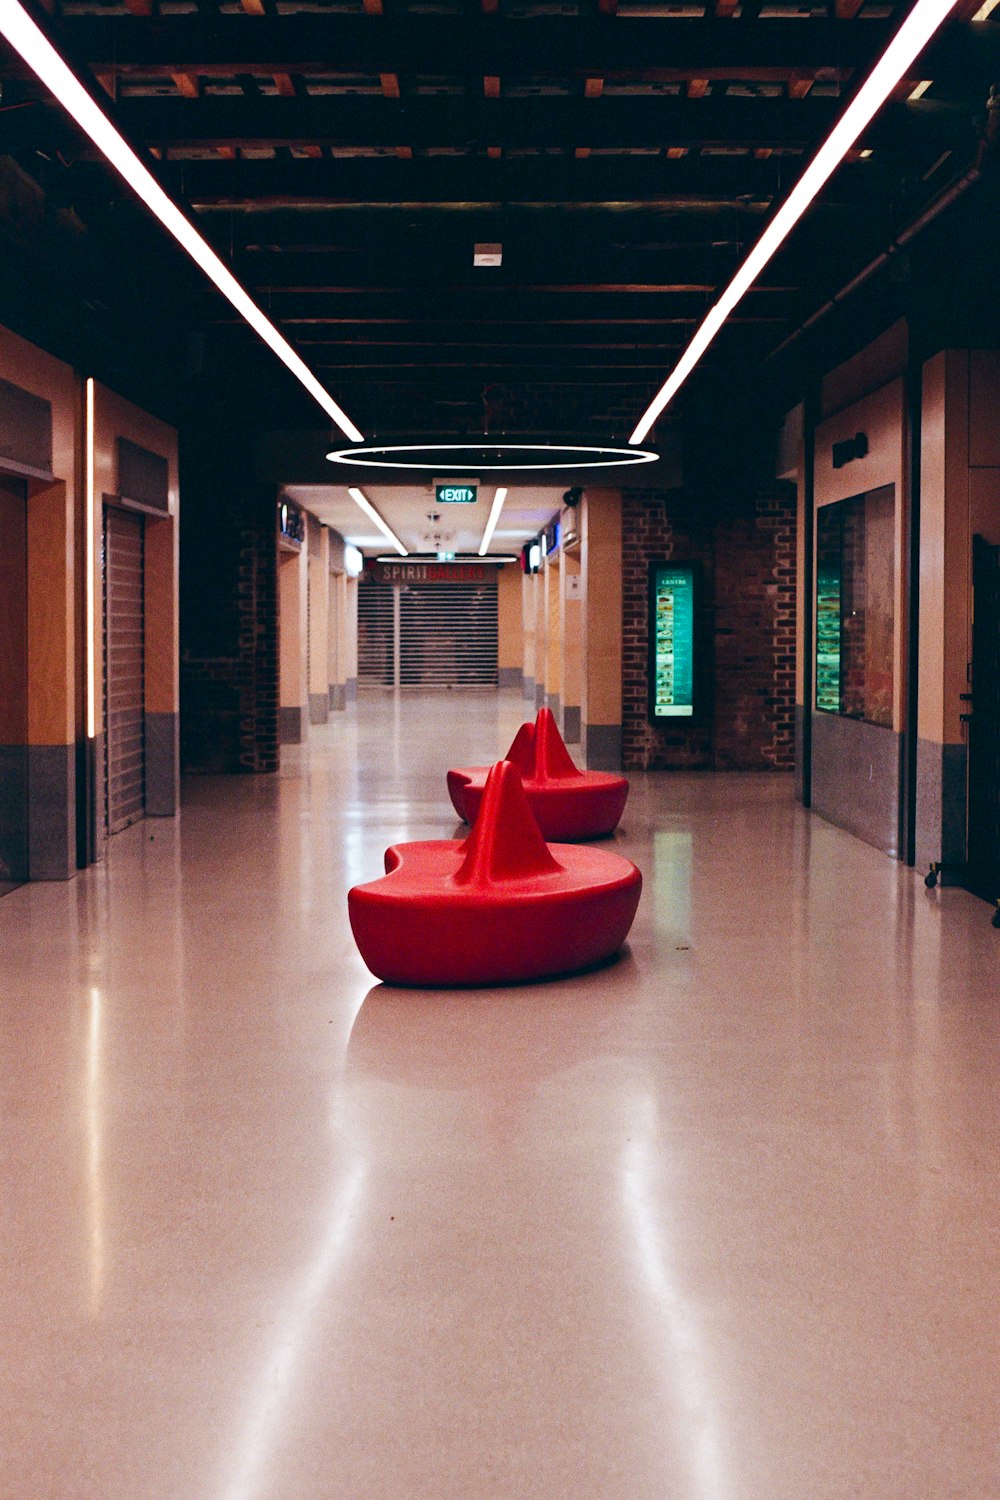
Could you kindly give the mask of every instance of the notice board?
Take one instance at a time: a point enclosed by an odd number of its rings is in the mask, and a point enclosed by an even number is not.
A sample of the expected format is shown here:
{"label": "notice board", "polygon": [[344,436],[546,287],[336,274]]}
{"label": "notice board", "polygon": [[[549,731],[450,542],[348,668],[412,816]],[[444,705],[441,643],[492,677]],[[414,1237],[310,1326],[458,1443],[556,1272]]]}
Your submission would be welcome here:
{"label": "notice board", "polygon": [[696,617],[698,581],[696,565],[659,562],[650,565],[649,625],[649,718],[654,723],[676,718],[694,718],[696,710],[696,685],[698,674]]}

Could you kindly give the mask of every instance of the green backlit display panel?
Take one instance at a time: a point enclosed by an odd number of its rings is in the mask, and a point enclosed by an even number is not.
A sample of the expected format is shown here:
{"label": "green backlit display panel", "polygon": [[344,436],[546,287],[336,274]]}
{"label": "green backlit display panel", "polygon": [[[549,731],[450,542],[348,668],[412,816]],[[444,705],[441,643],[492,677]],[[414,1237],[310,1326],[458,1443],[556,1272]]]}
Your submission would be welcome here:
{"label": "green backlit display panel", "polygon": [[817,571],[816,644],[816,709],[836,713],[841,712],[841,580],[837,570],[826,567]]}
{"label": "green backlit display panel", "polygon": [[658,564],[651,569],[650,621],[651,640],[650,687],[650,717],[654,720],[694,716],[695,646],[695,572],[691,566]]}

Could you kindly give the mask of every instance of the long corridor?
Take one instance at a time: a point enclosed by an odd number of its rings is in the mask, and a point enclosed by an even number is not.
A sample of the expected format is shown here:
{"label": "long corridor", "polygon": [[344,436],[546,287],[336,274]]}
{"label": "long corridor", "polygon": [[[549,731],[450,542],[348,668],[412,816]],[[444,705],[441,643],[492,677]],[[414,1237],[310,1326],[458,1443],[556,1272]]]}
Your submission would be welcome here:
{"label": "long corridor", "polygon": [[288,754],[280,777],[189,779],[180,820],[144,820],[114,838],[108,859],[68,883],[30,884],[1,899],[4,1207],[0,1339],[0,1493],[4,1500],[863,1500],[994,1500],[1000,1490],[1000,1303],[998,934],[985,904],[956,889],[928,892],[917,875],[795,805],[790,776],[636,774],[616,848],[639,864],[646,884],[628,949],[608,968],[578,978],[498,991],[410,992],[376,984],[357,955],[347,922],[346,889],[379,874],[389,842],[459,835],[444,784],[445,767],[497,759],[524,715],[514,695],[365,696]]}

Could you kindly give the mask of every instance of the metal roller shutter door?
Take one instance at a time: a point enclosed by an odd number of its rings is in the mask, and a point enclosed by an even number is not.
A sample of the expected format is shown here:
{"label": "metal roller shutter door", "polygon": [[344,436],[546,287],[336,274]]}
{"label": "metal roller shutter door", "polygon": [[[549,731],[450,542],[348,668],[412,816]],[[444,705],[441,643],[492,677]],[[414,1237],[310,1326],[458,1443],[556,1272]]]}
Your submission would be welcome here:
{"label": "metal roller shutter door", "polygon": [[144,518],[107,506],[104,518],[104,571],[105,800],[107,829],[112,835],[144,816],[145,807],[144,664]]}
{"label": "metal roller shutter door", "polygon": [[[416,687],[495,687],[497,680],[497,580],[472,583],[411,583],[394,585],[362,577],[359,586],[359,681],[362,685]],[[397,637],[399,660],[395,661]]]}
{"label": "metal roller shutter door", "polygon": [[358,684],[372,686],[394,686],[393,657],[393,629],[394,591],[392,585],[375,581],[362,574],[358,584]]}
{"label": "metal roller shutter door", "polygon": [[400,681],[402,686],[494,687],[497,679],[497,587],[495,579],[482,583],[402,584],[400,596]]}

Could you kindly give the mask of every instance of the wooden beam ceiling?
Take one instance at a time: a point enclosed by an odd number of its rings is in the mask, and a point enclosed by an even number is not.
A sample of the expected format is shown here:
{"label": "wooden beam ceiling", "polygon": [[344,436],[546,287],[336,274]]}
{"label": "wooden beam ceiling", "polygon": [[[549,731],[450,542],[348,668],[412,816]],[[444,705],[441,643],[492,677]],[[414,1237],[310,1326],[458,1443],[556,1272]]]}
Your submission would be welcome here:
{"label": "wooden beam ceiling", "polygon": [[[842,107],[843,98],[883,49],[901,13],[864,15],[862,0],[836,0],[828,16],[761,17],[759,0],[715,0],[701,17],[620,15],[616,0],[593,0],[589,16],[505,15],[498,0],[470,0],[461,15],[416,14],[405,0],[361,0],[359,14],[277,14],[272,0],[240,0],[243,14],[220,14],[213,0],[199,0],[197,14],[153,15],[154,0],[126,0],[127,15],[61,14],[52,23],[69,56],[100,78],[126,131],[160,157],[163,181],[199,215],[211,240],[332,385],[420,383],[442,396],[491,380],[648,393],[656,384]],[[760,285],[742,303],[711,358],[751,367],[884,244],[901,211],[924,202],[975,151],[974,117],[1000,67],[1000,25],[963,20],[947,28],[916,66],[915,75],[936,80],[930,97],[910,100],[910,83],[885,107]],[[62,196],[115,240],[136,210],[61,115],[41,103],[4,114],[4,147],[30,164],[40,153],[66,165]],[[227,312],[198,314],[216,346],[257,369],[250,332]],[[0,55],[6,97],[29,106],[38,94],[17,63]],[[503,267],[483,272],[471,265],[474,242],[503,242]]]}
{"label": "wooden beam ceiling", "polygon": [[[513,21],[481,16],[366,16],[298,14],[293,16],[219,14],[212,9],[201,15],[95,17],[91,15],[62,15],[57,31],[69,54],[92,68],[131,73],[190,71],[206,76],[287,71],[307,76],[377,75],[383,71],[436,76],[528,76],[541,79],[602,77],[617,82],[666,82],[688,77],[766,77],[798,71],[836,74],[868,67],[885,47],[896,22],[890,19],[780,19],[535,17]],[[944,84],[987,83],[996,76],[1000,47],[1000,26],[991,21],[955,23],[925,50],[921,67]],[[151,6],[152,0],[132,0],[134,4]]]}
{"label": "wooden beam ceiling", "polygon": [[[194,109],[193,101],[156,98],[119,100],[119,115],[128,131],[140,139],[168,148],[225,145],[252,149],[313,144],[341,149],[391,149],[404,144],[414,148],[466,150],[498,143],[513,148],[573,149],[581,144],[605,150],[660,150],[670,146],[715,151],[764,147],[806,150],[830,129],[839,111],[838,101],[812,96],[799,100],[732,98],[607,98],[596,99],[504,98],[494,100],[421,97],[402,100],[363,98],[202,97]],[[965,107],[926,99],[886,105],[861,138],[860,147],[926,151],[954,149],[969,139],[970,119]],[[31,139],[40,122],[28,110],[9,116],[5,126],[16,141]]]}

